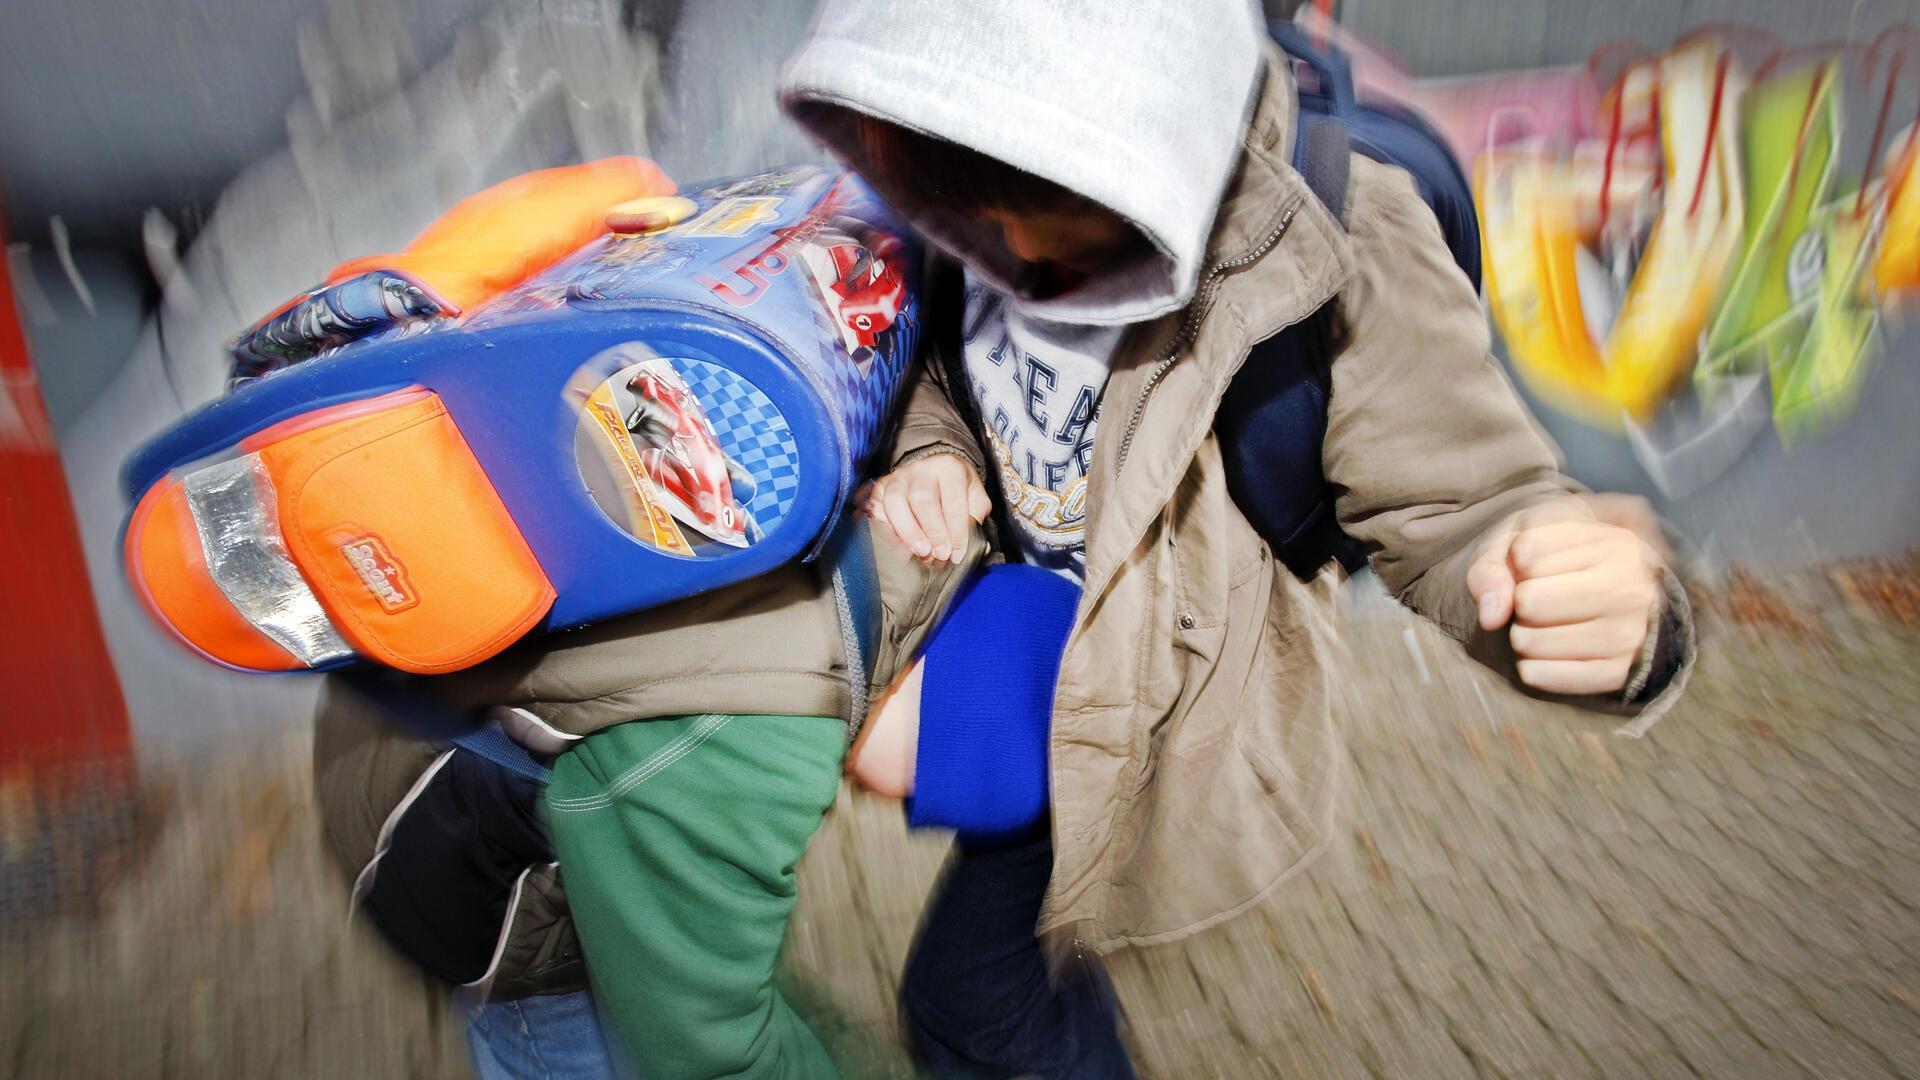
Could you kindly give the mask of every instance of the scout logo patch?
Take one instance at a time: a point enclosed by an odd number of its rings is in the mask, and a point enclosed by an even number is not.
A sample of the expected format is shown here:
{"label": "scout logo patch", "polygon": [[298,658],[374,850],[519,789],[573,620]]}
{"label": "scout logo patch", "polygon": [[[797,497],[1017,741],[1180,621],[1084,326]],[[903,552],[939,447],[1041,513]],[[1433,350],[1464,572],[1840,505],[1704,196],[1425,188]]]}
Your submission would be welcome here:
{"label": "scout logo patch", "polygon": [[413,587],[403,565],[392,554],[378,535],[369,533],[353,537],[339,545],[343,554],[369,592],[375,597],[385,612],[392,614],[410,609],[419,603],[419,596]]}

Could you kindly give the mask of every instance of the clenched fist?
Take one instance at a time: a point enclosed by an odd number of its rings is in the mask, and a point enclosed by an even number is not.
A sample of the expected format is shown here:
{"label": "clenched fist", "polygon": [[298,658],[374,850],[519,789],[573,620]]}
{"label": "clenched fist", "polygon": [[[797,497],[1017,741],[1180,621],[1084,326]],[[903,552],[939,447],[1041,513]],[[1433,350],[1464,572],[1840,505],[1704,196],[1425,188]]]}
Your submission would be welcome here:
{"label": "clenched fist", "polygon": [[1466,576],[1482,628],[1493,631],[1507,625],[1521,681],[1534,689],[1557,694],[1603,694],[1623,690],[1646,640],[1660,597],[1661,557],[1637,530],[1594,518],[1616,517],[1615,508],[1591,499],[1563,502],[1524,511],[1507,520],[1487,539]]}

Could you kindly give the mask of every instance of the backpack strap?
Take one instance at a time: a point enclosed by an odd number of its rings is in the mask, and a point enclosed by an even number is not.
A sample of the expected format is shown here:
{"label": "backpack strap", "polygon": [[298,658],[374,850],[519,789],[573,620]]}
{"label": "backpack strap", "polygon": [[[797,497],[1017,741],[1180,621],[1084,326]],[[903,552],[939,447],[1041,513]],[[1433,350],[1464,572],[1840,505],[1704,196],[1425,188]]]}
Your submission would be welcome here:
{"label": "backpack strap", "polygon": [[1350,63],[1344,52],[1318,41],[1297,23],[1279,20],[1268,23],[1269,34],[1291,59],[1311,72],[1318,85],[1315,94],[1296,94],[1297,129],[1292,163],[1337,222],[1344,224],[1344,202],[1352,153],[1351,123],[1357,112]]}
{"label": "backpack strap", "polygon": [[849,686],[848,740],[856,739],[868,716],[867,691],[879,649],[883,615],[871,536],[862,515],[847,512],[827,542],[822,560],[834,598]]}
{"label": "backpack strap", "polygon": [[[1341,530],[1334,507],[1334,492],[1324,478],[1321,457],[1331,394],[1334,300],[1300,322],[1257,344],[1225,394],[1215,418],[1230,490],[1243,513],[1269,544],[1278,560],[1299,577],[1312,576],[1332,557],[1352,572],[1365,561],[1365,551]],[[1275,23],[1269,28],[1288,54],[1313,72],[1319,83],[1319,94],[1301,96],[1291,164],[1342,228],[1353,146],[1349,119],[1354,113],[1350,74],[1344,55],[1319,48],[1292,23]]]}
{"label": "backpack strap", "polygon": [[502,768],[544,786],[550,780],[550,770],[490,719],[477,722],[474,713],[451,706],[407,675],[369,666],[343,669],[332,676],[384,709],[388,718],[417,737],[432,741],[449,742]]}
{"label": "backpack strap", "polygon": [[971,392],[964,364],[966,302],[964,280],[959,265],[946,257],[932,257],[925,278],[925,308],[930,329],[923,349],[934,374],[968,431],[972,432],[983,458],[985,476],[981,477],[993,508],[986,522],[989,546],[998,548],[997,538],[1016,536],[987,433],[988,429]]}
{"label": "backpack strap", "polygon": [[448,736],[455,745],[513,773],[527,778],[543,786],[551,780],[551,770],[537,761],[524,746],[507,736],[496,721],[489,720],[481,726],[459,730]]}
{"label": "backpack strap", "polygon": [[1294,153],[1294,164],[1318,199],[1328,210],[1334,219],[1344,227],[1344,201],[1348,183],[1352,149],[1346,122],[1333,116],[1301,109]]}

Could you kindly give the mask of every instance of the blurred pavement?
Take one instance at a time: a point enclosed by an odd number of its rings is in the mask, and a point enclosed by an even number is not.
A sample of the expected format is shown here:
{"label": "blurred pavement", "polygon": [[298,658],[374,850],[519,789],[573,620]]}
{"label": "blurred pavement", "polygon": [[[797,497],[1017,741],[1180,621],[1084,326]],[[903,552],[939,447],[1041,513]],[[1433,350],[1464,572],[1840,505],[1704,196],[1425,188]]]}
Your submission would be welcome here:
{"label": "blurred pavement", "polygon": [[[1256,912],[1181,945],[1122,953],[1114,965],[1143,1073],[1153,1077],[1564,1076],[1893,1077],[1920,1072],[1920,566],[1914,559],[1770,581],[1735,579],[1708,604],[1713,647],[1683,706],[1641,741],[1609,735],[1609,724],[1512,694],[1386,600],[1356,590],[1348,638],[1356,665],[1341,709],[1354,783],[1335,851]],[[344,916],[344,892],[313,819],[305,725],[272,729],[189,766],[143,769],[162,821],[90,912],[14,924],[0,945],[0,1060],[24,1077],[457,1077],[466,1069],[459,1022],[438,992]],[[808,853],[787,964],[798,995],[854,1076],[913,1076],[895,1037],[891,992],[924,896],[945,852],[939,837],[907,835],[893,806],[847,793]]]}

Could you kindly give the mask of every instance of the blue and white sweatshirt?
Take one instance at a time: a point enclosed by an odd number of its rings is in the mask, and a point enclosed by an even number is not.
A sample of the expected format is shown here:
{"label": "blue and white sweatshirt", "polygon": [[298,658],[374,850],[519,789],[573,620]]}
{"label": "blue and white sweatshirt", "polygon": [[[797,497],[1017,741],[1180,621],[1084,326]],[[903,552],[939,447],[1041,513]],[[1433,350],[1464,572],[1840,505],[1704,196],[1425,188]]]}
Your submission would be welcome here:
{"label": "blue and white sweatshirt", "polygon": [[1109,371],[1108,361],[1124,328],[1051,322],[1019,311],[995,289],[977,282],[969,272],[963,326],[963,358],[968,387],[978,409],[989,458],[998,471],[1006,513],[1022,561],[1063,574],[1077,583],[1084,578],[1087,491],[1099,402]]}

